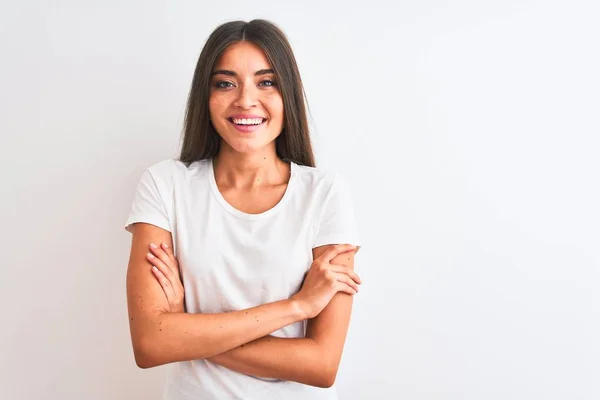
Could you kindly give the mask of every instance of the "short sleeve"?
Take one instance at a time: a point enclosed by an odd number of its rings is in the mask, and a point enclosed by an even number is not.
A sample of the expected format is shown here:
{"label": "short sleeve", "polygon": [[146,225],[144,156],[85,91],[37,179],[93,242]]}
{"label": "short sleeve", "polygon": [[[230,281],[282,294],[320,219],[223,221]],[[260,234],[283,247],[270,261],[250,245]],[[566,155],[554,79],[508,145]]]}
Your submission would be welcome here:
{"label": "short sleeve", "polygon": [[124,228],[129,232],[132,232],[131,225],[138,222],[148,223],[159,227],[168,231],[171,231],[168,215],[157,183],[149,167],[143,173],[138,184],[131,207],[131,210]]}
{"label": "short sleeve", "polygon": [[362,246],[355,218],[355,214],[352,196],[349,186],[342,176],[336,174],[323,203],[323,207],[320,219],[318,225],[316,239],[313,248],[325,245],[334,244],[351,244],[357,246]]}

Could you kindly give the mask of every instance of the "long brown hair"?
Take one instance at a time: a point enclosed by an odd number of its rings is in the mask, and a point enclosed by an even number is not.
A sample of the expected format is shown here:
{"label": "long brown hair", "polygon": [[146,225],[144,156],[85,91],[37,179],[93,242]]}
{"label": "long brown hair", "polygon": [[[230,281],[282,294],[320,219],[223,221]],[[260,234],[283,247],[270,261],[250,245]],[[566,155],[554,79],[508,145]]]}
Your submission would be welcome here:
{"label": "long brown hair", "polygon": [[211,73],[222,54],[228,46],[244,41],[253,43],[263,50],[274,71],[283,100],[284,112],[283,130],[276,140],[276,152],[281,159],[302,165],[314,167],[315,161],[310,139],[305,102],[305,94],[296,60],[289,42],[283,31],[271,21],[256,19],[249,22],[241,21],[233,21],[222,24],[215,29],[207,39],[197,62],[187,103],[184,125],[184,134],[182,147],[179,160],[187,164],[216,156],[219,150],[221,139],[209,119],[209,102]]}

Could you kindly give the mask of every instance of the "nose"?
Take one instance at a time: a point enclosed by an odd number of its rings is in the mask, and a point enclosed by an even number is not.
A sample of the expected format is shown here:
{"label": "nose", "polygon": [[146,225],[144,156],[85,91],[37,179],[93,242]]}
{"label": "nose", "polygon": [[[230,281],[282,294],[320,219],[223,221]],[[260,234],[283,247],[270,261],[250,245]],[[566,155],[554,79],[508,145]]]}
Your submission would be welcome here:
{"label": "nose", "polygon": [[234,103],[235,106],[245,109],[253,108],[257,103],[257,90],[253,84],[242,84],[238,93],[238,95]]}

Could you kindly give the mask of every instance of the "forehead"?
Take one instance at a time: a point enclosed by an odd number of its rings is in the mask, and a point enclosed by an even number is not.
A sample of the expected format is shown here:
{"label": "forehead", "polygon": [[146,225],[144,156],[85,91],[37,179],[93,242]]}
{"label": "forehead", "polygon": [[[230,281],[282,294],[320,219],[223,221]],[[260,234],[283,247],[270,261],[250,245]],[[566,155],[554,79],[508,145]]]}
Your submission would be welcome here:
{"label": "forehead", "polygon": [[215,66],[215,69],[226,69],[235,71],[239,73],[247,72],[252,74],[256,71],[262,69],[268,69],[272,68],[264,52],[257,46],[252,43],[246,42],[241,42],[229,46],[223,53]]}

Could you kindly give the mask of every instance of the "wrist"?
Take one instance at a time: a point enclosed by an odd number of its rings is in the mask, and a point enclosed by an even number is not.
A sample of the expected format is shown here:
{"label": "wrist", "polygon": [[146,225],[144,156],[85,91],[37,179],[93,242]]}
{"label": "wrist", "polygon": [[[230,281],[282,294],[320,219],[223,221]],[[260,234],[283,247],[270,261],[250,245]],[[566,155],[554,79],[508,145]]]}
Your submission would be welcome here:
{"label": "wrist", "polygon": [[300,300],[296,299],[292,297],[288,300],[291,310],[291,312],[295,319],[299,321],[309,319],[309,315],[308,308],[304,302]]}

